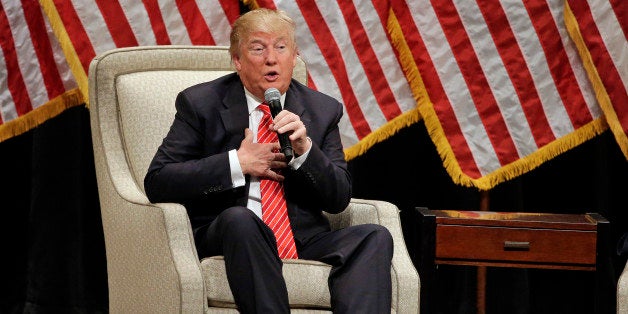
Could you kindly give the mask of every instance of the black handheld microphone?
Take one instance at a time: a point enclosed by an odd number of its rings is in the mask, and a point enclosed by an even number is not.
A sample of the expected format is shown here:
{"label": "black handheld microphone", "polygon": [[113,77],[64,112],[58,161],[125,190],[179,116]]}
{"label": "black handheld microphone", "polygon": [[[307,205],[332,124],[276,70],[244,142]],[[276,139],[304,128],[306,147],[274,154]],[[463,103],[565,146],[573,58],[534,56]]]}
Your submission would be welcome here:
{"label": "black handheld microphone", "polygon": [[[271,114],[274,119],[277,114],[282,110],[281,101],[280,99],[281,95],[279,91],[275,88],[268,88],[264,94],[265,100],[268,105],[270,109]],[[293,149],[290,141],[287,134],[278,134],[277,135],[280,143],[281,149],[285,156],[287,161],[290,161],[293,157]]]}

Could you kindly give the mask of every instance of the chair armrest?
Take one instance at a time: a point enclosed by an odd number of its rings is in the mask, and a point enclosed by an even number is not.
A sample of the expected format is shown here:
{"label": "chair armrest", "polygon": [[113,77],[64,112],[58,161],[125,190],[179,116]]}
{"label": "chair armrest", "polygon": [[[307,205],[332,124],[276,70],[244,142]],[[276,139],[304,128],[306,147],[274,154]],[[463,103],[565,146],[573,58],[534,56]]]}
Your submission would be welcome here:
{"label": "chair armrest", "polygon": [[393,292],[393,309],[398,313],[412,313],[414,314],[419,312],[419,293],[420,285],[418,273],[411,260],[406,247],[401,227],[399,212],[398,208],[394,204],[384,201],[360,199],[353,198],[346,210],[341,213],[335,215],[327,214],[333,229],[340,228],[352,225],[371,223],[382,225],[388,229],[392,236],[394,244],[394,252],[392,260]]}
{"label": "chair armrest", "polygon": [[617,313],[628,313],[628,262],[627,262],[619,278],[617,285]]}
{"label": "chair armrest", "polygon": [[109,311],[114,312],[159,312],[196,313],[203,312],[208,308],[200,265],[194,245],[191,228],[186,210],[182,205],[169,203],[151,204],[136,203],[110,195],[101,205],[101,210],[106,249],[109,295]]}

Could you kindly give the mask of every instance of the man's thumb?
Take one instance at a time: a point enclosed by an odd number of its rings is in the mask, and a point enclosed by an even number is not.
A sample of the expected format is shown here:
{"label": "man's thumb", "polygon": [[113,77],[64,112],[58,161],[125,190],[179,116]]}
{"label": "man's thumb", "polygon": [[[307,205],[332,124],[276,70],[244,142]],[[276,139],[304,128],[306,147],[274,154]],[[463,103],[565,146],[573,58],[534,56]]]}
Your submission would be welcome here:
{"label": "man's thumb", "polygon": [[245,131],[245,136],[244,140],[247,141],[252,142],[253,140],[253,132],[248,128],[246,128]]}

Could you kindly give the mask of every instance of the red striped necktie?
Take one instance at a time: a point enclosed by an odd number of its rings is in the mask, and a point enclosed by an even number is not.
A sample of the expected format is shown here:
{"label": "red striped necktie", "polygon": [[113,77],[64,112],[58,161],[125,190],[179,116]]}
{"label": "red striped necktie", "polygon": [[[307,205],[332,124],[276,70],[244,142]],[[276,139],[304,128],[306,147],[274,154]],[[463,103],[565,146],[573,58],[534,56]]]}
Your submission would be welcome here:
{"label": "red striped necktie", "polygon": [[[297,259],[298,257],[291,227],[287,212],[287,209],[282,182],[265,179],[260,180],[262,212],[262,220],[271,228],[275,235],[279,257],[283,259]],[[257,139],[258,143],[271,143],[277,141],[277,134],[269,129],[272,120],[268,105],[261,103],[258,108],[262,110],[264,114],[259,125]]]}

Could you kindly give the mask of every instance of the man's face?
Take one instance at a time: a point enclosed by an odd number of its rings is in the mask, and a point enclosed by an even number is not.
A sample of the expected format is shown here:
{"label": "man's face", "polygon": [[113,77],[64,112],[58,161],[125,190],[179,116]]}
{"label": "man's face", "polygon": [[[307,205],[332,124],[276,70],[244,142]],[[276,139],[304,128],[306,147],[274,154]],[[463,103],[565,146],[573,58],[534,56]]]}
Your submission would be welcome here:
{"label": "man's face", "polygon": [[264,93],[267,89],[272,87],[276,88],[283,94],[288,88],[293,73],[293,69],[296,64],[297,53],[293,44],[290,40],[287,32],[276,34],[261,32],[252,32],[250,36],[242,41],[239,48],[239,56],[234,56],[233,61],[245,88],[259,98],[264,100]]}

